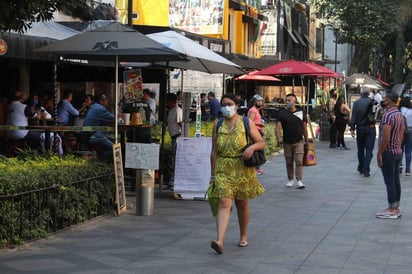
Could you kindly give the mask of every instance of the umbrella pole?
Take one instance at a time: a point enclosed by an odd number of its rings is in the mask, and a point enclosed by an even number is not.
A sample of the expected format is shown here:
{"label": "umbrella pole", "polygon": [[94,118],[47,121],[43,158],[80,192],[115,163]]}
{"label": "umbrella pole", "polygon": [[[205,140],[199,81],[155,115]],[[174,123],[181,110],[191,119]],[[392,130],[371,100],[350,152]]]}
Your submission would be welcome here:
{"label": "umbrella pole", "polygon": [[118,57],[116,54],[116,56],[115,63],[116,61],[115,68],[115,106],[115,144],[119,143],[118,142],[118,96],[119,92],[118,87]]}
{"label": "umbrella pole", "polygon": [[57,124],[58,110],[58,98],[57,100],[58,95],[58,91],[57,76],[57,63],[54,63],[53,72],[53,82],[54,86],[53,95],[53,123],[56,124]]}
{"label": "umbrella pole", "polygon": [[167,98],[167,94],[170,93],[170,69],[168,68],[169,64],[168,60],[166,66],[167,67],[166,72],[166,92],[164,93],[163,106],[163,117],[161,123],[161,134],[160,151],[160,155],[159,176],[159,193],[162,192],[162,188],[164,181],[164,169],[165,163],[164,165],[165,160],[164,143],[166,128],[167,115],[166,110]]}

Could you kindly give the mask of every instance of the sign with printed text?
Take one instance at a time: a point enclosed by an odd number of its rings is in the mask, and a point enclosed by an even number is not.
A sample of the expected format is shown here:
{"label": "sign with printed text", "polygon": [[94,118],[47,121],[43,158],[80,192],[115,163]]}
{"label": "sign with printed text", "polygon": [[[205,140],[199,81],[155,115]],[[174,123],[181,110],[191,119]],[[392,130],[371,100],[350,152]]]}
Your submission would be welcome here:
{"label": "sign with printed text", "polygon": [[175,171],[174,192],[179,194],[184,199],[190,199],[199,200],[203,199],[208,188],[210,179],[210,155],[212,144],[212,138],[208,137],[196,138],[191,138],[179,137],[177,140],[177,147],[175,163]]}
{"label": "sign with printed text", "polygon": [[114,144],[113,147],[113,156],[115,172],[116,197],[117,213],[118,215],[126,212],[127,208],[126,203],[126,199],[124,183],[124,177],[122,160],[121,145],[119,144]]}
{"label": "sign with printed text", "polygon": [[159,170],[159,158],[160,144],[132,143],[126,143],[125,164],[125,168],[140,169],[150,169]]}

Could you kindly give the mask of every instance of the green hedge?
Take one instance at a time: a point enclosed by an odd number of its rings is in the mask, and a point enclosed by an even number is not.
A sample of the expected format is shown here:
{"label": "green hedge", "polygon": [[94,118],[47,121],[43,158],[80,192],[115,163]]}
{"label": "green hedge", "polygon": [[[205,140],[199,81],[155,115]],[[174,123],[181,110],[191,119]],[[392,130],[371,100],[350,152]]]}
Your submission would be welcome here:
{"label": "green hedge", "polygon": [[50,232],[56,231],[98,216],[114,212],[114,199],[115,187],[113,166],[108,164],[71,156],[61,158],[57,156],[37,156],[28,159],[8,158],[0,159],[0,167],[2,171],[0,175],[0,248],[21,243],[28,240],[46,236]]}

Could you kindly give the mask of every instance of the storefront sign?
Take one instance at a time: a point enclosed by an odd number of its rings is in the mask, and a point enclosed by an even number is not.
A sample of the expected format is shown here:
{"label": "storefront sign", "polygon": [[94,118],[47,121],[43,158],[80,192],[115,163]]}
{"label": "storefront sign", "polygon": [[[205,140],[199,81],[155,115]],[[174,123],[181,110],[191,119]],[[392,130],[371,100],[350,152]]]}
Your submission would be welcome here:
{"label": "storefront sign", "polygon": [[6,42],[2,39],[0,39],[0,56],[5,55],[7,52],[8,47]]}

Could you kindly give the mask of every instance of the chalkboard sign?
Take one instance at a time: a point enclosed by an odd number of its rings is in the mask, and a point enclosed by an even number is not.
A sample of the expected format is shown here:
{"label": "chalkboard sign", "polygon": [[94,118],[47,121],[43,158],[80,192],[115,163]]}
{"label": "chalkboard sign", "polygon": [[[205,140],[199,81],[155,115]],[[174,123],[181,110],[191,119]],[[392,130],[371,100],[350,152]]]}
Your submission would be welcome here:
{"label": "chalkboard sign", "polygon": [[160,147],[159,144],[134,143],[133,143],[126,143],[125,166],[126,168],[141,169],[148,169],[159,170],[159,151]]}
{"label": "chalkboard sign", "polygon": [[124,182],[123,165],[122,160],[121,146],[119,143],[113,145],[113,154],[114,162],[115,176],[116,194],[117,214],[125,213],[127,208],[126,203],[126,197],[125,193]]}
{"label": "chalkboard sign", "polygon": [[210,169],[210,156],[212,143],[212,139],[209,137],[195,138],[185,138],[181,137],[177,139],[177,146],[175,166],[175,171],[174,192],[178,194],[184,199],[190,199],[199,200],[204,199],[205,193],[209,185],[211,167]]}

